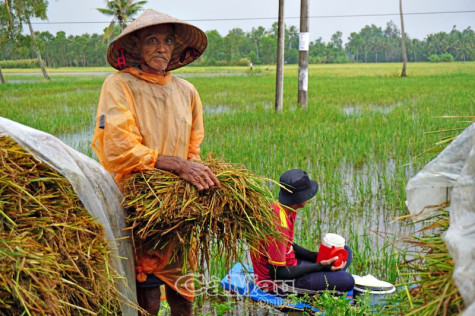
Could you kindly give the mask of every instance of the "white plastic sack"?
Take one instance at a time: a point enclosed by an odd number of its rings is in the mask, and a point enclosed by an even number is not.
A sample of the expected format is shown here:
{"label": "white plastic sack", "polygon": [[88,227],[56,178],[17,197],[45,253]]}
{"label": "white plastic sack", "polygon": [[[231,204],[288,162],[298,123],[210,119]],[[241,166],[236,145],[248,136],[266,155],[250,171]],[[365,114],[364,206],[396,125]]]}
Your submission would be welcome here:
{"label": "white plastic sack", "polygon": [[411,214],[427,214],[436,208],[432,207],[450,200],[450,226],[444,236],[449,252],[454,260],[454,273],[453,277],[466,306],[466,310],[463,315],[474,315],[475,307],[475,124],[472,124],[462,133],[433,160],[429,163],[414,177],[410,179],[406,187],[407,199],[406,203]]}
{"label": "white plastic sack", "polygon": [[[52,135],[20,124],[10,120],[0,117],[0,136],[7,135],[40,160],[53,168],[68,179],[81,201],[92,217],[104,225],[105,234],[111,248],[115,255],[111,256],[119,273],[127,282],[119,282],[120,290],[130,302],[136,302],[136,295],[133,253],[131,241],[123,230],[125,226],[125,211],[120,205],[122,195],[113,179],[99,163],[85,155],[71,148]],[[137,315],[137,311],[126,304],[121,304],[123,316]],[[129,258],[122,260],[118,257]]]}

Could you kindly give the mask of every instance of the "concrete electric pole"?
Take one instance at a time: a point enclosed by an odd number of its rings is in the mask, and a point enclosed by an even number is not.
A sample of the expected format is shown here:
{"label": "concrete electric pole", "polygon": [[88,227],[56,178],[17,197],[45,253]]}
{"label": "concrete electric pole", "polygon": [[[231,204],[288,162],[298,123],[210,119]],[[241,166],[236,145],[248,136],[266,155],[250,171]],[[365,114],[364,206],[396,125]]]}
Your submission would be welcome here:
{"label": "concrete electric pole", "polygon": [[283,76],[284,68],[283,70],[284,62],[284,41],[285,35],[284,37],[285,31],[284,16],[284,0],[279,0],[278,26],[278,41],[277,54],[276,77],[276,90],[275,107],[275,111],[278,112],[282,110],[283,94]]}
{"label": "concrete electric pole", "polygon": [[309,26],[308,15],[309,9],[308,4],[308,0],[301,0],[300,23],[299,46],[299,71],[298,94],[298,103],[302,108],[307,108],[308,104],[308,61],[309,39]]}

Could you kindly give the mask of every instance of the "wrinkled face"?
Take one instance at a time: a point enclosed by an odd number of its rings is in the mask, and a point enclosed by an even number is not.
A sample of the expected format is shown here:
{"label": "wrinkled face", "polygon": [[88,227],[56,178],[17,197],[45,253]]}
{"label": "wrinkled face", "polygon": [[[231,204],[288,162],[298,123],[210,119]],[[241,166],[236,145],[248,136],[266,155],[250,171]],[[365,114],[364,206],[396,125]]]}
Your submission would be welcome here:
{"label": "wrinkled face", "polygon": [[138,38],[138,43],[139,51],[141,56],[149,67],[156,71],[161,72],[165,71],[171,58],[172,53],[175,47],[175,37],[173,33],[173,29],[171,25],[155,25],[157,26],[152,26],[140,31]]}

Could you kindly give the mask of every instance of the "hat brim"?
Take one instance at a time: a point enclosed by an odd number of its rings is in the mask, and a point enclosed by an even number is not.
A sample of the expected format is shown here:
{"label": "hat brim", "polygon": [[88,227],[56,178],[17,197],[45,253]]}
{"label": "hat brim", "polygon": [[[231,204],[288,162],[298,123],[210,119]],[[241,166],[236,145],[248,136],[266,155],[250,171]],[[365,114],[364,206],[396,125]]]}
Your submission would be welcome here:
{"label": "hat brim", "polygon": [[278,199],[281,204],[288,205],[298,204],[308,200],[315,196],[318,190],[318,185],[316,181],[310,180],[311,185],[307,188],[303,190],[295,192],[290,192],[283,188],[280,189]]}
{"label": "hat brim", "polygon": [[[157,11],[149,9],[132,22],[109,44],[107,52],[107,60],[112,67],[119,70],[128,67],[136,66],[140,64],[137,43],[134,33],[139,30],[152,26],[164,24],[174,24],[176,44],[166,71],[170,71],[184,66],[192,62],[202,55],[207,46],[207,36],[202,30],[190,24]],[[123,62],[120,61],[121,57]]]}

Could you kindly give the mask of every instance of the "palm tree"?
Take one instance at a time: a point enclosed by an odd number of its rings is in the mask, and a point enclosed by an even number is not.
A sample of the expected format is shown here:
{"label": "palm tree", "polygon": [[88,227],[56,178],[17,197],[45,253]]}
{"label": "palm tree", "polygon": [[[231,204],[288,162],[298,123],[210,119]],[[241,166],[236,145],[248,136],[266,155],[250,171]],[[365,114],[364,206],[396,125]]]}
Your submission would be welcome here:
{"label": "palm tree", "polygon": [[332,46],[333,47],[338,50],[342,50],[343,48],[342,32],[341,31],[337,31],[331,36],[331,40],[330,43]]}
{"label": "palm tree", "polygon": [[461,44],[460,51],[461,60],[466,61],[467,56],[469,59],[470,57],[475,51],[475,34],[473,30],[471,30],[470,26],[466,29],[462,31],[460,40]]}
{"label": "palm tree", "polygon": [[379,38],[382,38],[383,34],[382,28],[376,26],[376,25],[372,24],[371,26],[366,25],[360,32],[361,39],[362,43],[362,47],[365,55],[364,59],[365,59],[364,63],[368,62],[368,53],[377,54],[380,50],[380,42]]}
{"label": "palm tree", "polygon": [[292,47],[293,46],[296,48],[298,48],[298,44],[299,32],[295,25],[291,25],[290,28],[285,30],[286,35],[286,39],[288,42],[288,49],[290,50]]}
{"label": "palm tree", "polygon": [[126,23],[132,20],[132,17],[136,15],[143,7],[148,1],[121,0],[108,0],[106,4],[106,8],[97,8],[98,11],[108,16],[114,17],[110,24],[104,31],[104,39],[109,40],[113,35],[116,24],[116,22],[119,26],[121,32],[127,26]]}
{"label": "palm tree", "polygon": [[[352,32],[349,37],[348,39],[348,43],[346,45],[346,49],[351,53],[353,61],[359,62],[359,54],[360,50],[363,45],[363,40],[360,33]],[[356,59],[355,57],[356,54]]]}
{"label": "palm tree", "polygon": [[252,28],[252,30],[250,36],[255,45],[256,51],[256,55],[258,60],[260,59],[259,52],[260,41],[266,32],[265,28],[261,26],[260,26],[256,29],[257,28]]}

